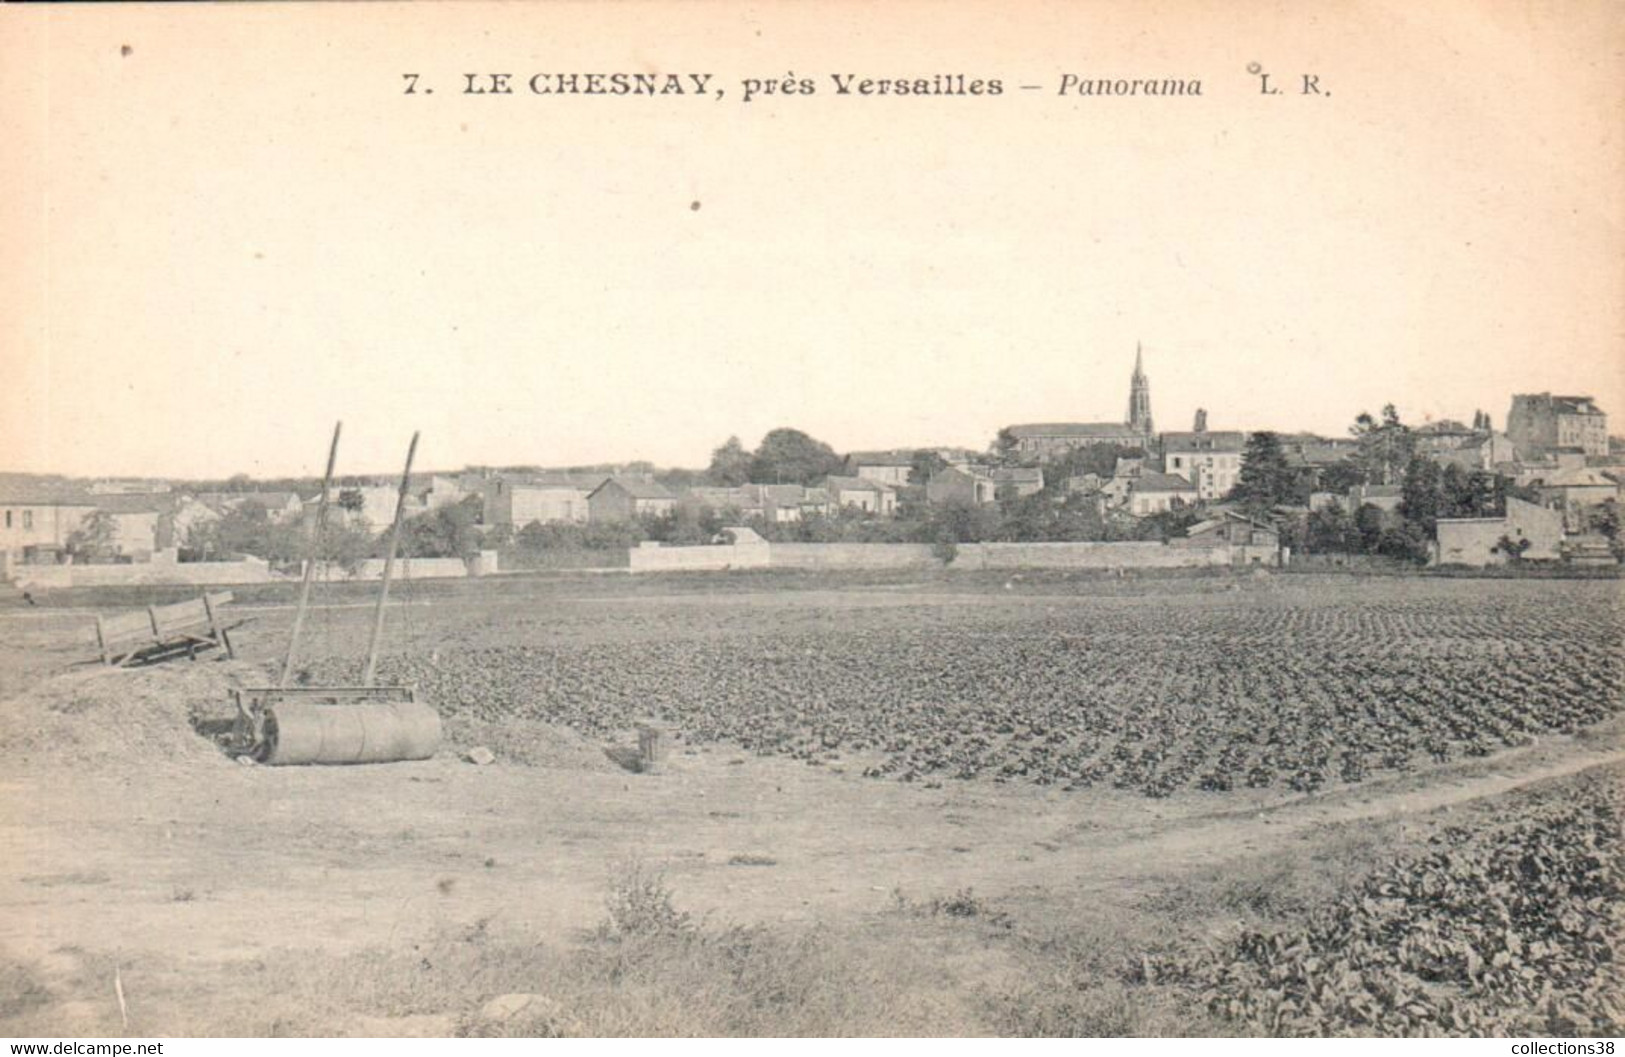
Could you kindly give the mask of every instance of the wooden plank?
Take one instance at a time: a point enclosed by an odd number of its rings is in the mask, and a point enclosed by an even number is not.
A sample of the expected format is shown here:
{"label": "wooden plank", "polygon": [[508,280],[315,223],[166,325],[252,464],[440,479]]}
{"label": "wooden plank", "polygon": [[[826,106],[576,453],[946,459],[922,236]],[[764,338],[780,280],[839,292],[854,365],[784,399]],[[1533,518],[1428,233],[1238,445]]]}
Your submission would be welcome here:
{"label": "wooden plank", "polygon": [[145,613],[129,613],[106,617],[98,617],[99,633],[106,643],[110,643],[136,638],[149,638],[151,634],[150,616]]}
{"label": "wooden plank", "polygon": [[179,629],[207,624],[210,614],[201,599],[196,599],[153,608],[155,631],[161,634],[164,629]]}
{"label": "wooden plank", "polygon": [[222,632],[217,621],[211,596],[205,593],[201,600],[206,616],[211,638],[217,638]]}

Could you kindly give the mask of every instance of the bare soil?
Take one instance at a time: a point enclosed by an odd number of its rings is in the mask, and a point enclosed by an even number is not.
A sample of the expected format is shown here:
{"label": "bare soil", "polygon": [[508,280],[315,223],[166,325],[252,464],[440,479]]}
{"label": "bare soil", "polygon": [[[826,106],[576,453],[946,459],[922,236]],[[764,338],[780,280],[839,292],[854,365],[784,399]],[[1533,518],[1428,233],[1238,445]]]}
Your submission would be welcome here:
{"label": "bare soil", "polygon": [[[898,909],[969,890],[1029,934],[1126,922],[1146,939],[1204,920],[1166,904],[1169,895],[1264,877],[1302,895],[1390,854],[1455,813],[1492,810],[1511,789],[1625,761],[1625,728],[1619,721],[1505,752],[1306,796],[1281,790],[1183,791],[1161,801],[1108,789],[1073,791],[951,780],[938,788],[861,778],[861,765],[813,766],[718,745],[676,747],[654,774],[631,774],[612,760],[614,746],[540,724],[448,723],[448,748],[432,761],[374,766],[271,768],[234,763],[191,729],[191,716],[222,704],[227,686],[261,681],[274,664],[288,614],[271,605],[241,637],[244,657],[112,672],[84,664],[86,611],[65,609],[9,618],[0,739],[0,993],[0,1034],[232,1034],[290,1030],[369,1034],[447,1034],[489,996],[477,979],[411,1009],[370,1007],[367,992],[335,983],[311,1016],[314,966],[429,949],[449,936],[497,935],[562,951],[605,918],[605,895],[627,861],[659,867],[682,909],[708,922],[830,929],[856,943],[912,952],[935,967],[914,1021],[900,1015],[898,1030],[999,1031],[987,999],[1032,985],[1029,965],[991,928],[960,930],[914,921]],[[987,595],[900,586],[757,597],[816,621],[871,606],[985,604]],[[643,613],[680,604],[688,621],[695,598],[650,596],[548,596],[513,604],[545,609],[562,636],[615,635],[615,609],[634,605]],[[392,619],[395,641],[430,649],[447,627],[513,618],[469,593],[407,603]],[[325,649],[352,648],[365,610],[331,609],[313,621]],[[723,623],[752,611],[734,596],[716,602]],[[477,767],[460,754],[476,744],[493,748],[497,762]]]}

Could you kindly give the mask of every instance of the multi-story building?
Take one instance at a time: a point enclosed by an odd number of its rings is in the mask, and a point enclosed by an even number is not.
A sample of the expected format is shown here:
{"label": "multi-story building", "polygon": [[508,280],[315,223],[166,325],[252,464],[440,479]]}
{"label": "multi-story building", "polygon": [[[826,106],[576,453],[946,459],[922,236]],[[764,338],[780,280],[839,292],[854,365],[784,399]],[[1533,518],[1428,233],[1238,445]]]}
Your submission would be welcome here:
{"label": "multi-story building", "polygon": [[484,488],[483,519],[487,526],[504,526],[517,530],[532,523],[587,522],[590,516],[589,495],[604,482],[605,477],[578,476],[564,473],[541,473],[520,475],[504,475],[491,479]]}
{"label": "multi-story building", "polygon": [[1197,497],[1202,500],[1216,500],[1229,492],[1238,482],[1246,435],[1238,431],[1202,431],[1164,433],[1162,437],[1164,472],[1185,477],[1197,489]]}
{"label": "multi-story building", "polygon": [[1165,512],[1190,504],[1196,500],[1196,487],[1187,478],[1178,475],[1146,471],[1135,477],[1127,479],[1126,506],[1129,513],[1139,517]]}
{"label": "multi-story building", "polygon": [[1522,455],[1540,456],[1559,448],[1578,448],[1588,455],[1606,456],[1609,450],[1607,417],[1590,396],[1555,396],[1549,393],[1514,395],[1507,421],[1507,433]]}
{"label": "multi-story building", "polygon": [[169,512],[172,496],[117,493],[94,494],[71,485],[25,483],[7,487],[0,494],[0,549],[16,559],[53,561],[68,546],[71,536],[97,511],[110,515],[115,526],[111,546],[120,556],[147,561],[155,550],[171,545],[172,523]]}

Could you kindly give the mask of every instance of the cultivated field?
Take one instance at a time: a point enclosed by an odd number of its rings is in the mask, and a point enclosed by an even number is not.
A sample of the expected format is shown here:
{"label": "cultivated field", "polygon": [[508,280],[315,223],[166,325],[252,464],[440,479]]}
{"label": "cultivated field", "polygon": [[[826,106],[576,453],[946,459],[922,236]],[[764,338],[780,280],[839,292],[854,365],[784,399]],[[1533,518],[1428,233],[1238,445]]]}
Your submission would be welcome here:
{"label": "cultivated field", "polygon": [[[0,1032],[175,1033],[1618,1033],[1625,1025],[1617,947],[1625,934],[1625,856],[1620,843],[1625,610],[1618,583],[1219,575],[1119,579],[1085,576],[573,576],[398,587],[381,677],[415,682],[444,715],[450,746],[435,761],[346,769],[240,767],[192,729],[222,714],[226,686],[260,680],[287,640],[287,595],[269,589],[243,599],[242,658],[110,673],[88,665],[88,615],[149,600],[125,593],[45,597],[39,609],[2,612],[0,751],[9,768],[0,796]],[[370,616],[365,589],[321,591],[300,673],[317,684],[355,678]],[[636,724],[652,719],[672,731],[672,753],[653,775],[623,769]],[[476,768],[457,753],[488,745],[498,763]]]}

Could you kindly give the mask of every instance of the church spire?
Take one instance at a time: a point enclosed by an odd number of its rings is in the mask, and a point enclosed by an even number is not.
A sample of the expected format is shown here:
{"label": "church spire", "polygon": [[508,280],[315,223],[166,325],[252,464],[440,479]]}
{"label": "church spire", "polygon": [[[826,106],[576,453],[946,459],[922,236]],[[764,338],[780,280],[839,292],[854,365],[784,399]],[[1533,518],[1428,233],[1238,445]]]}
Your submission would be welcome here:
{"label": "church spire", "polygon": [[1131,380],[1131,390],[1128,421],[1131,430],[1149,436],[1154,432],[1150,403],[1149,382],[1143,370],[1143,349],[1137,341],[1135,366]]}

